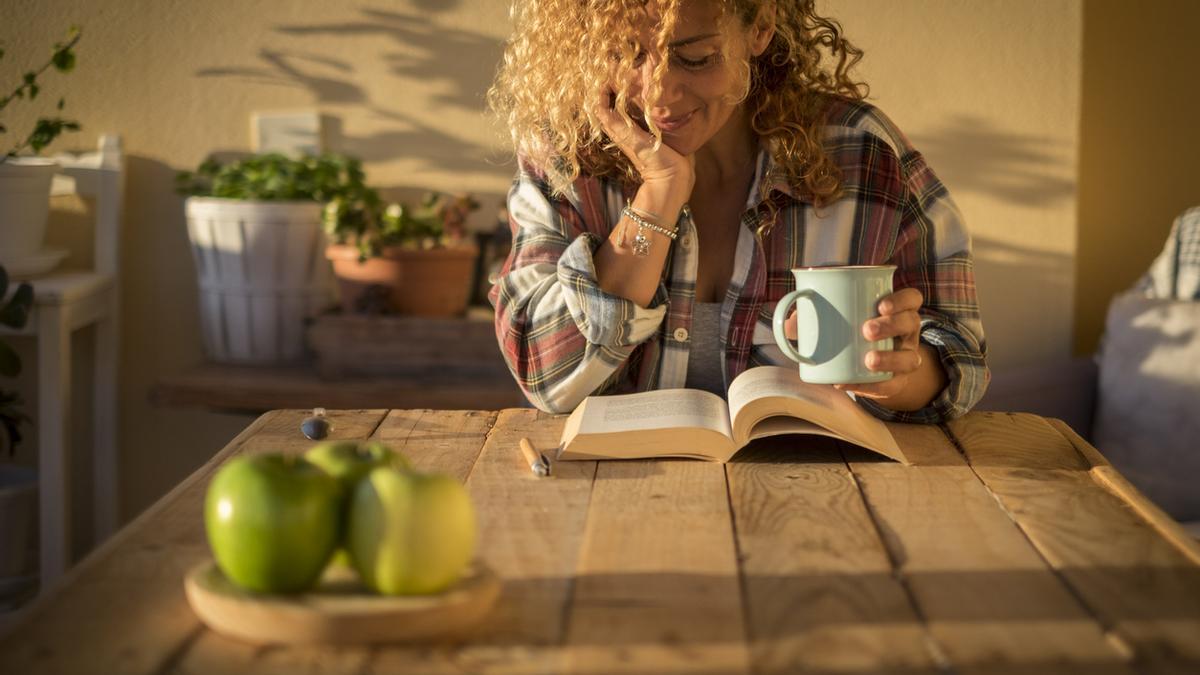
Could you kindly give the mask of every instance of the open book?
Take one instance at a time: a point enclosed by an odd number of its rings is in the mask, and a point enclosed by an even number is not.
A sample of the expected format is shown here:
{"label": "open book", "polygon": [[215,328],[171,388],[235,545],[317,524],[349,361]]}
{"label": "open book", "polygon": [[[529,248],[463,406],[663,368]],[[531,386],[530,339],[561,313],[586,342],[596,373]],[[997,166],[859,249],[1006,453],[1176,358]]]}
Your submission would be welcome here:
{"label": "open book", "polygon": [[658,457],[697,458],[725,462],[752,439],[783,434],[818,434],[839,438],[907,464],[910,464],[884,423],[861,408],[845,393],[827,385],[804,384],[795,368],[766,366],[747,369],[733,380],[728,391],[728,403],[716,394],[694,389],[671,389],[612,396],[594,396],[586,398],[567,419],[557,457],[562,460],[628,459]]}

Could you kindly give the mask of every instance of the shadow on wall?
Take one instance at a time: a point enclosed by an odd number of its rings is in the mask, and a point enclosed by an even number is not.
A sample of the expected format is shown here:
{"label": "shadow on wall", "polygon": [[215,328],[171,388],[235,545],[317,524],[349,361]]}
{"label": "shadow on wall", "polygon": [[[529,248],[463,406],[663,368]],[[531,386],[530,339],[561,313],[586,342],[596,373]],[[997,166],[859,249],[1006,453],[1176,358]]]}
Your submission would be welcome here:
{"label": "shadow on wall", "polygon": [[1010,132],[997,128],[986,120],[967,115],[959,115],[948,121],[943,128],[927,134],[912,135],[913,145],[929,158],[938,176],[951,178],[954,192],[972,192],[1029,207],[1046,207],[1070,198],[1076,191],[1075,182],[1062,177],[1061,170],[1067,163],[1062,155],[1066,144],[1058,139]]}
{"label": "shadow on wall", "polygon": [[[316,104],[357,105],[377,117],[397,122],[392,130],[357,136],[348,135],[335,119],[328,129],[328,146],[370,162],[396,158],[399,153],[432,169],[454,172],[479,171],[482,166],[503,164],[505,159],[489,158],[492,147],[464,139],[460,129],[429,123],[436,115],[425,118],[374,99],[369,90],[354,81],[356,69],[350,60],[298,50],[262,48],[258,65],[204,68],[195,72],[198,77],[234,78],[249,84],[303,88],[310,92]],[[414,1],[421,13],[411,14],[367,8],[359,10],[362,18],[339,23],[308,25],[276,25],[275,30],[282,35],[300,38],[312,36],[386,36],[395,46],[378,55],[399,81],[419,81],[432,93],[428,104],[436,109],[483,113],[485,97],[503,53],[503,43],[495,38],[443,26],[434,21],[435,16],[458,7],[460,1],[418,0]]]}
{"label": "shadow on wall", "polygon": [[[974,240],[976,279],[989,353],[988,361],[993,378],[978,410],[1032,413],[1062,419],[1084,437],[1090,439],[1095,397],[1096,365],[1090,357],[1068,358],[1071,337],[1070,290],[1074,275],[1072,258],[1066,254],[1035,250],[978,236]],[[1031,304],[1030,299],[1061,298],[1061,305]]]}
{"label": "shadow on wall", "polygon": [[[989,347],[989,362],[995,370],[1028,365],[1057,358],[1068,351],[1070,338],[1070,303],[1074,261],[1067,254],[1032,249],[984,237],[975,237],[973,241],[977,290]],[[1061,300],[1061,306],[1047,305],[1046,300]]]}

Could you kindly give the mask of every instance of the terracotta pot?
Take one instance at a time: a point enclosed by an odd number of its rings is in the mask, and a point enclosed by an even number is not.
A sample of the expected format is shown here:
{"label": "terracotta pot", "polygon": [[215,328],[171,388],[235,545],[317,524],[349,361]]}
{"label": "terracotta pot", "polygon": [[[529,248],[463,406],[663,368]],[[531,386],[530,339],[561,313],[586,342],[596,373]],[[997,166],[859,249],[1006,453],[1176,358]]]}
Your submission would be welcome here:
{"label": "terracotta pot", "polygon": [[382,256],[369,258],[360,261],[360,253],[357,246],[334,244],[326,247],[326,256],[332,263],[334,275],[336,279],[343,313],[379,313],[385,311],[396,312],[396,296],[402,280],[402,268],[399,260],[390,255],[390,250],[385,250]]}
{"label": "terracotta pot", "polygon": [[412,249],[400,249],[393,252],[402,265],[404,278],[396,297],[396,308],[399,313],[419,316],[440,317],[460,316],[464,313],[469,302],[478,249],[475,245],[459,246],[424,250]]}
{"label": "terracotta pot", "polygon": [[348,245],[330,245],[325,253],[332,262],[339,286],[344,313],[353,313],[385,310],[401,314],[436,317],[458,316],[464,313],[470,297],[471,285],[478,249],[473,245],[433,249],[385,248],[381,256],[369,258],[360,262],[358,249]]}

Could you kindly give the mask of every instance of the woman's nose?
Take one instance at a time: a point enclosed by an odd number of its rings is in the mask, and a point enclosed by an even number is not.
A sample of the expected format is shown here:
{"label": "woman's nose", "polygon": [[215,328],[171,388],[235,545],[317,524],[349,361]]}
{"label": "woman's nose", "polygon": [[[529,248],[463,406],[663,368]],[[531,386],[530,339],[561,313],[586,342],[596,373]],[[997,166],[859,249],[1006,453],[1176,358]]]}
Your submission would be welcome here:
{"label": "woman's nose", "polygon": [[[668,65],[661,81],[661,90],[656,101],[646,101],[647,106],[653,108],[668,108],[682,97],[684,87],[681,75],[676,69]],[[643,69],[641,80],[643,88],[643,98],[648,97],[650,90],[650,82],[652,82],[654,66],[648,59]]]}

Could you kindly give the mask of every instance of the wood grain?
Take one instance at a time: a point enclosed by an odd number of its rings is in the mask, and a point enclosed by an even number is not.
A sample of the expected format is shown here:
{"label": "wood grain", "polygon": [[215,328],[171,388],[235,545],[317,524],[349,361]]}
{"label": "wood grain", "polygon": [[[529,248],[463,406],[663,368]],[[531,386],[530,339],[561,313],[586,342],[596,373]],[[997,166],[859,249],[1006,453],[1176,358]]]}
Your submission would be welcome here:
{"label": "wood grain", "polygon": [[810,436],[762,439],[745,448],[727,465],[730,499],[734,513],[754,671],[770,673],[811,672],[936,672],[924,629],[902,586],[893,577],[891,564],[854,481],[833,440]]}
{"label": "wood grain", "polygon": [[874,520],[905,584],[951,668],[960,673],[987,673],[1052,671],[1056,673],[1132,673],[1122,653],[1110,644],[1102,627],[1050,568],[963,459],[942,430],[936,426],[894,424],[889,427],[914,464],[910,467],[878,460],[873,455],[847,444],[841,444]]}
{"label": "wood grain", "polygon": [[340,379],[349,376],[409,376],[451,371],[484,375],[491,379],[506,378],[511,385],[512,379],[499,350],[494,327],[494,312],[488,308],[474,308],[463,317],[435,317],[392,315],[366,315],[330,313],[315,317],[306,328],[307,343],[314,352],[317,372],[326,379]]}
{"label": "wood grain", "polygon": [[1101,485],[1131,506],[1144,519],[1194,563],[1200,566],[1200,540],[1162,510],[1127,480],[1101,453],[1061,420],[1046,418],[1047,422],[1074,446],[1090,465],[1092,477]]}
{"label": "wood grain", "polygon": [[200,407],[218,410],[259,413],[280,408],[310,409],[319,406],[329,409],[352,409],[365,406],[405,409],[409,408],[462,409],[466,408],[497,409],[521,404],[524,398],[508,373],[459,369],[406,375],[346,378],[333,380],[321,378],[309,365],[289,367],[265,367],[206,364],[189,371],[157,381],[151,392],[152,402],[161,406]]}
{"label": "wood grain", "polygon": [[748,672],[749,662],[745,639],[736,554],[723,465],[684,460],[599,462],[567,625],[567,672],[582,673],[652,672]]}
{"label": "wood grain", "polygon": [[564,617],[571,600],[572,584],[588,511],[596,462],[556,462],[551,477],[535,478],[518,449],[519,438],[529,437],[535,447],[544,451],[557,445],[565,418],[550,416],[528,408],[502,411],[466,483],[479,516],[481,556],[503,580],[504,587],[495,608],[477,629],[470,643],[459,646],[435,645],[421,655],[421,668],[413,671],[413,654],[389,648],[377,651],[370,664],[375,672],[564,673],[562,649]]}
{"label": "wood grain", "polygon": [[1043,418],[1025,414],[972,414],[948,425],[973,468],[1042,555],[1119,643],[1131,649],[1138,669],[1153,672],[1196,672],[1200,667],[1200,568],[1124,498],[1097,485],[1090,471],[1093,464]]}
{"label": "wood grain", "polygon": [[[185,600],[182,579],[189,568],[209,555],[203,531],[203,500],[210,475],[227,459],[242,452],[262,452],[300,449],[312,443],[299,433],[299,423],[306,414],[300,411],[278,411],[260,417],[200,469],[79,564],[30,610],[25,620],[15,625],[0,643],[0,673],[153,673],[169,665],[204,630]],[[383,417],[383,411],[348,411],[331,414],[336,438],[368,435]]]}
{"label": "wood grain", "polygon": [[0,639],[0,673],[333,673],[794,672],[979,673],[1108,672],[1200,673],[1200,568],[1196,545],[1088,446],[1060,425],[1034,416],[974,413],[947,426],[947,436],[932,427],[892,426],[915,467],[901,467],[819,439],[775,439],[747,448],[728,466],[691,461],[555,462],[552,478],[534,478],[517,447],[523,435],[544,451],[556,445],[565,419],[522,408],[497,413],[415,410],[331,411],[334,438],[375,437],[400,446],[419,469],[445,471],[465,481],[478,510],[481,553],[505,584],[498,605],[466,642],[440,640],[404,648],[256,648],[212,635],[199,624],[183,598],[182,576],[193,563],[207,558],[201,507],[208,480],[219,465],[237,452],[302,451],[312,444],[297,432],[305,410],[265,414],[183,483],[81,563]]}

